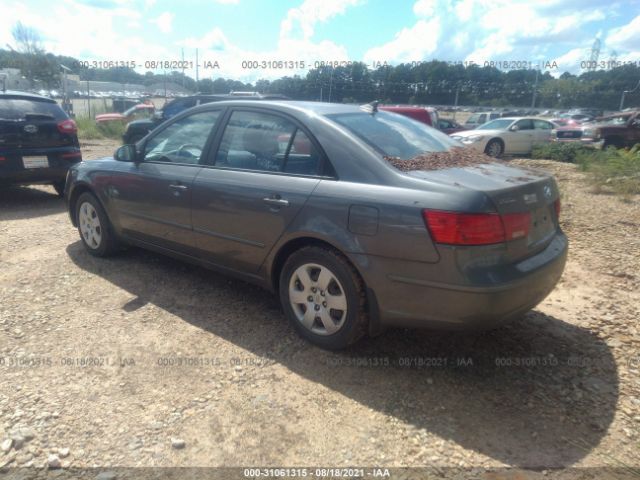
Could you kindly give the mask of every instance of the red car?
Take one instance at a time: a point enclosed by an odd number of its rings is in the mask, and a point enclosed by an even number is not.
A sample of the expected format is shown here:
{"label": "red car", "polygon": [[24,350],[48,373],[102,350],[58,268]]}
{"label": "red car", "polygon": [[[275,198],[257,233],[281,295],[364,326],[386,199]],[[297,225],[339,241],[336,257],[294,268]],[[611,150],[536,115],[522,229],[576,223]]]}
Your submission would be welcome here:
{"label": "red car", "polygon": [[414,119],[420,122],[438,129],[438,114],[436,109],[428,107],[410,106],[396,105],[394,106],[389,105],[377,107],[380,110],[387,111],[400,114]]}
{"label": "red car", "polygon": [[437,128],[444,133],[448,135],[462,131],[469,130],[461,125],[456,122],[456,121],[448,119],[438,119]]}
{"label": "red car", "polygon": [[155,112],[155,106],[152,104],[138,104],[121,113],[117,113],[117,112],[101,114],[95,116],[96,123],[102,123],[115,121],[128,122],[138,119],[150,117]]}

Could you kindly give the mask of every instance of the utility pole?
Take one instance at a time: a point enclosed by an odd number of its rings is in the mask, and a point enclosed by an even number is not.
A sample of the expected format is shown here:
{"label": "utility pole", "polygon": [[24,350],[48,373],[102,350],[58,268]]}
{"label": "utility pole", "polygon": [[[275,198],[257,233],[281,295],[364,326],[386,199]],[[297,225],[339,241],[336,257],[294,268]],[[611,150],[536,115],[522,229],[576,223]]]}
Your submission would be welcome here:
{"label": "utility pole", "polygon": [[198,48],[196,48],[196,86],[198,85],[199,79],[199,65],[198,52]]}
{"label": "utility pole", "polygon": [[619,110],[621,111],[623,109],[625,97],[627,93],[632,93],[636,91],[640,86],[640,81],[638,81],[638,84],[631,90],[627,90],[623,91],[620,102]]}
{"label": "utility pole", "polygon": [[332,65],[331,70],[330,76],[329,91],[328,101],[329,103],[331,102],[332,84],[333,71],[333,67]]}
{"label": "utility pole", "polygon": [[537,93],[537,88],[538,82],[539,70],[536,69],[536,73],[534,85],[533,89],[533,93],[531,107],[532,109],[535,108],[536,97]]}
{"label": "utility pole", "polygon": [[[454,107],[457,107],[458,105],[459,98],[460,86],[458,85],[456,89],[454,104]],[[457,111],[457,108],[454,108],[453,119],[455,120],[456,115]]]}
{"label": "utility pole", "polygon": [[86,81],[87,85],[87,104],[88,116],[90,119],[91,115],[91,109],[90,104],[91,100],[90,91],[89,80]]}

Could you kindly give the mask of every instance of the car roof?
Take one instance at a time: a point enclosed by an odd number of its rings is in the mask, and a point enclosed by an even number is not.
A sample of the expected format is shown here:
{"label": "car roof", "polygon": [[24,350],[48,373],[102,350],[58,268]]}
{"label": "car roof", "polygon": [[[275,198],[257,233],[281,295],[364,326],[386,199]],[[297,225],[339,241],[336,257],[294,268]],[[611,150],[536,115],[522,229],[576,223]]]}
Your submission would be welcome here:
{"label": "car roof", "polygon": [[56,103],[56,101],[48,97],[28,92],[8,90],[4,91],[0,91],[0,98],[22,99],[29,100],[41,101],[51,103]]}
{"label": "car roof", "polygon": [[367,113],[358,105],[343,104],[320,102],[302,101],[266,100],[258,102],[250,100],[242,100],[237,97],[233,100],[228,100],[202,105],[196,108],[217,106],[215,107],[227,106],[231,107],[234,106],[251,107],[255,108],[256,106],[265,107],[276,107],[280,110],[289,110],[306,113],[314,113],[318,115],[326,115],[344,113]]}

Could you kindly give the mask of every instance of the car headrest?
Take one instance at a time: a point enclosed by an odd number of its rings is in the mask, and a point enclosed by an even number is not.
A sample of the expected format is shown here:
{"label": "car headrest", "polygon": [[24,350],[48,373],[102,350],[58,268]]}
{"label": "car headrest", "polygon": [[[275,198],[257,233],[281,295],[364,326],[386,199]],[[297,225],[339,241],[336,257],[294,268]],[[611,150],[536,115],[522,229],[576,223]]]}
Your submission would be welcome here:
{"label": "car headrest", "polygon": [[243,145],[245,150],[255,154],[261,154],[272,155],[278,152],[279,148],[277,136],[276,132],[255,128],[248,128],[243,135]]}

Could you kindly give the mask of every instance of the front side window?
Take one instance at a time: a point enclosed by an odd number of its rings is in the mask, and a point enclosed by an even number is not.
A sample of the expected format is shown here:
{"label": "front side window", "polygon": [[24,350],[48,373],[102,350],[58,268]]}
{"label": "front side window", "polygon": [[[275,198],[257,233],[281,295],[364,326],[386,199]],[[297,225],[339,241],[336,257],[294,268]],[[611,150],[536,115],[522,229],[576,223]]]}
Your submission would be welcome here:
{"label": "front side window", "polygon": [[234,111],[225,129],[216,158],[216,166],[250,170],[306,174],[312,175],[317,173],[319,161],[319,155],[307,136],[292,122],[282,117],[266,113],[247,111]]}
{"label": "front side window", "polygon": [[447,135],[422,123],[400,115],[387,112],[380,111],[374,114],[364,112],[326,115],[327,117],[344,127],[386,156],[396,157],[404,160],[409,159],[426,152],[439,152],[446,151],[459,144]]}
{"label": "front side window", "polygon": [[541,120],[533,120],[535,130],[536,129],[549,130],[553,128],[553,125],[548,122]]}
{"label": "front side window", "polygon": [[211,131],[220,115],[220,110],[195,113],[183,118],[169,126],[148,140],[145,147],[144,161],[165,162],[187,164],[198,164],[202,155],[205,145]]}
{"label": "front side window", "polygon": [[530,130],[534,128],[533,123],[531,119],[524,119],[516,122],[515,126],[517,126],[519,130]]}

